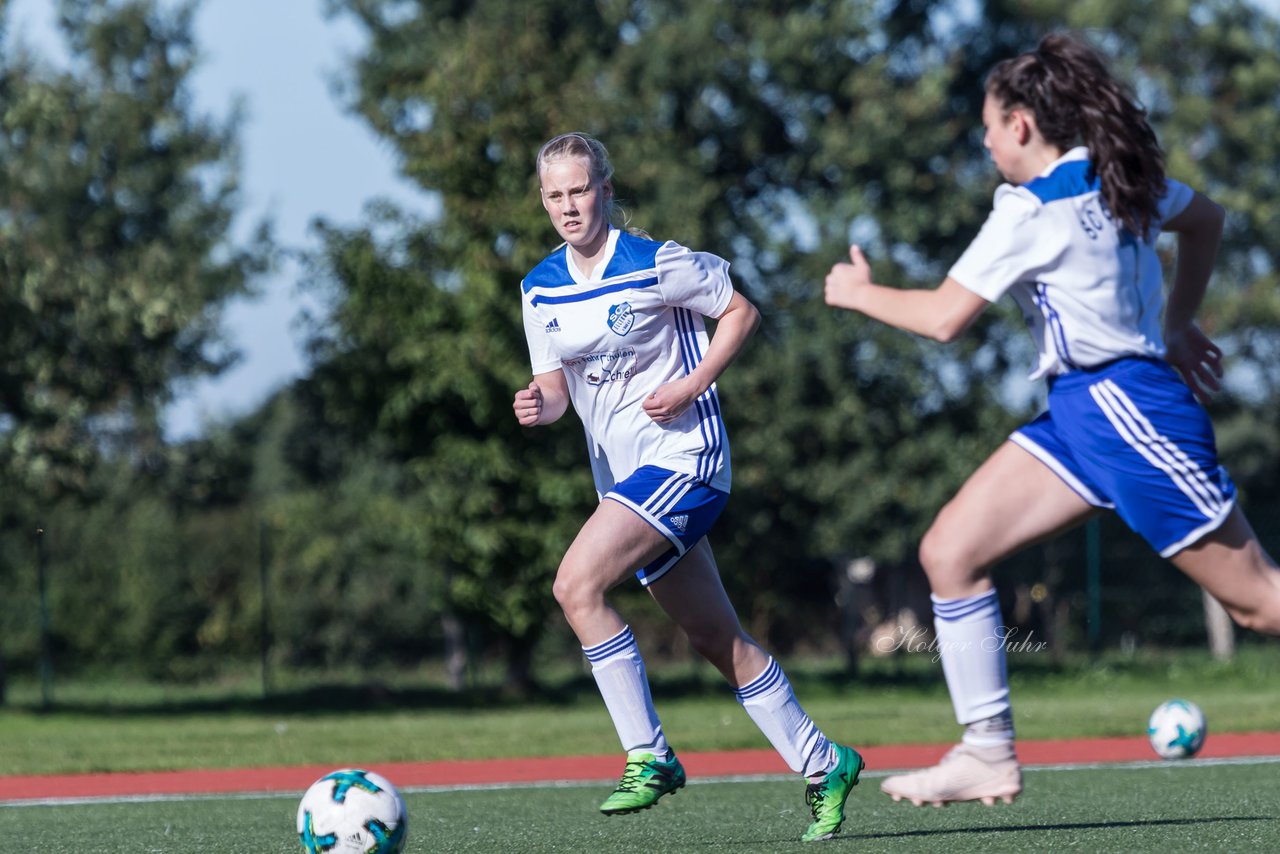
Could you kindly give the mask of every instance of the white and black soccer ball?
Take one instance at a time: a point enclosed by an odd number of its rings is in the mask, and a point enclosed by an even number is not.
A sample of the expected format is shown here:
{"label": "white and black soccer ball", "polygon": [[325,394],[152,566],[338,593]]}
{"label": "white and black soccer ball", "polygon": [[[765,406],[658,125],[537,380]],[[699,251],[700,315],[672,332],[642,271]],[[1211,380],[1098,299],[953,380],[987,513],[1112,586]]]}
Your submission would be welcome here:
{"label": "white and black soccer ball", "polygon": [[1188,758],[1195,755],[1203,746],[1207,732],[1206,720],[1200,708],[1189,700],[1173,699],[1160,704],[1152,713],[1149,719],[1147,733],[1151,744],[1156,753],[1166,759]]}
{"label": "white and black soccer ball", "polygon": [[301,799],[297,815],[297,829],[303,849],[310,854],[397,854],[403,850],[407,834],[407,815],[403,799],[391,782],[377,773],[360,769],[340,769],[327,774],[310,786]]}

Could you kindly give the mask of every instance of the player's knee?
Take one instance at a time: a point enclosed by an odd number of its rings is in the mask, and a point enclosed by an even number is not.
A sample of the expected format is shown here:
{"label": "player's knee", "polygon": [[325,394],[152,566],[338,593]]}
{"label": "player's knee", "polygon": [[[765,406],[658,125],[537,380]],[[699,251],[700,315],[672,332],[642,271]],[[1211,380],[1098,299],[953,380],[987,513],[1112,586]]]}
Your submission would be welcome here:
{"label": "player's knee", "polygon": [[1243,628],[1264,634],[1280,636],[1280,595],[1274,595],[1269,599],[1255,607],[1243,608],[1228,608],[1228,612],[1236,623]]}
{"label": "player's knee", "polygon": [[949,579],[961,568],[956,558],[956,550],[948,541],[948,537],[935,525],[930,527],[922,539],[918,551],[918,557],[922,567],[932,583]]}
{"label": "player's knee", "polygon": [[554,598],[566,614],[571,614],[588,607],[600,597],[599,593],[592,588],[574,573],[562,566],[553,584],[552,590]]}
{"label": "player's knee", "polygon": [[927,530],[918,547],[918,560],[927,575],[931,575],[934,568],[941,559],[937,538],[932,527]]}
{"label": "player's knee", "polygon": [[951,536],[935,523],[926,533],[919,546],[918,557],[933,591],[944,597],[969,595],[974,585],[980,584],[987,577],[987,570],[975,559],[963,541]]}
{"label": "player's knee", "polygon": [[733,644],[737,632],[712,623],[684,627],[690,643],[699,654],[714,664],[726,659],[732,660]]}
{"label": "player's knee", "polygon": [[552,590],[553,596],[558,604],[563,610],[567,610],[567,603],[570,602],[573,594],[572,585],[559,574],[553,583]]}

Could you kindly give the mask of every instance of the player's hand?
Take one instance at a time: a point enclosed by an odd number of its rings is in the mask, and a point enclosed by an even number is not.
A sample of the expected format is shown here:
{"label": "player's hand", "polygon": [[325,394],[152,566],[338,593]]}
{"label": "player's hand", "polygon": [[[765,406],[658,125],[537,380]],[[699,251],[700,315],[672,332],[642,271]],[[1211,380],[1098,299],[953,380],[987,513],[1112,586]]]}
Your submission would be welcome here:
{"label": "player's hand", "polygon": [[1221,386],[1220,380],[1223,375],[1222,352],[1195,324],[1165,331],[1166,359],[1179,373],[1200,402],[1206,405]]}
{"label": "player's hand", "polygon": [[824,297],[827,304],[834,307],[855,310],[857,303],[857,293],[859,289],[871,284],[871,273],[867,260],[857,244],[850,246],[850,261],[835,264],[825,279]]}
{"label": "player's hand", "polygon": [[701,392],[692,384],[687,376],[664,384],[644,399],[642,406],[644,410],[654,422],[664,425],[672,423],[685,412]]}
{"label": "player's hand", "polygon": [[533,426],[537,424],[541,415],[543,406],[543,397],[542,392],[536,381],[531,381],[528,387],[517,391],[514,398],[513,407],[518,422],[523,426]]}

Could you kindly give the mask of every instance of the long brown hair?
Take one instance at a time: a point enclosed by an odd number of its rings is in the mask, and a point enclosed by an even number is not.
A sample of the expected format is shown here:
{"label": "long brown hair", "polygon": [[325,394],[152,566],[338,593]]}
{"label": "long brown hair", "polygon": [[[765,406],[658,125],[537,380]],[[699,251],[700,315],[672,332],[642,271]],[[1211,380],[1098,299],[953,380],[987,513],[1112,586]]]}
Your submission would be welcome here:
{"label": "long brown hair", "polygon": [[986,79],[986,92],[995,99],[1006,113],[1017,107],[1032,110],[1039,131],[1047,142],[1065,150],[1081,141],[1089,150],[1093,171],[1100,180],[1102,196],[1111,214],[1135,235],[1145,236],[1157,214],[1157,203],[1166,191],[1164,156],[1144,110],[1125,87],[1112,75],[1100,55],[1088,45],[1061,33],[1044,37],[1036,49],[996,64]]}

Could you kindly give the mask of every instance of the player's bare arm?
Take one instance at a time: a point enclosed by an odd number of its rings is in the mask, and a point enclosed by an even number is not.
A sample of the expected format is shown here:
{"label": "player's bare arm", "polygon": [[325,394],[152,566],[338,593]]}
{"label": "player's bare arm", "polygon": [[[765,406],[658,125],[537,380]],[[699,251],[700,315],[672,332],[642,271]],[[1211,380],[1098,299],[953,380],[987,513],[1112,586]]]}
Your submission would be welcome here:
{"label": "player's bare arm", "polygon": [[949,342],[965,331],[990,303],[948,276],[937,289],[900,289],[874,284],[866,257],[856,244],[850,247],[850,261],[834,264],[826,279],[824,294],[826,303],[831,306],[856,311],[900,329],[943,342]]}
{"label": "player's bare arm", "polygon": [[1197,192],[1185,209],[1164,224],[1164,230],[1175,232],[1179,239],[1174,281],[1169,293],[1165,319],[1166,360],[1180,373],[1188,386],[1202,403],[1207,403],[1211,395],[1220,389],[1222,351],[1195,325],[1194,318],[1205,293],[1220,243],[1225,213],[1222,207]]}
{"label": "player's bare arm", "polygon": [[567,384],[562,370],[557,370],[536,375],[527,387],[516,392],[513,404],[513,409],[519,423],[523,426],[533,426],[553,423],[566,412],[569,401]]}
{"label": "player's bare arm", "polygon": [[642,404],[645,411],[657,424],[668,424],[681,416],[696,399],[708,389],[741,351],[759,324],[760,316],[755,306],[741,294],[735,291],[726,309],[717,319],[717,326],[703,359],[695,369],[686,376],[662,385],[646,398]]}

